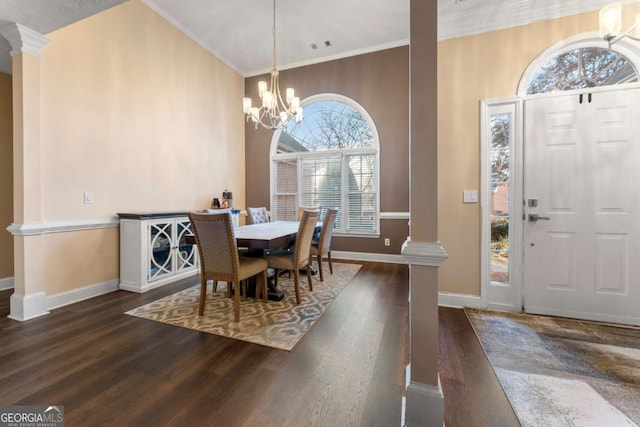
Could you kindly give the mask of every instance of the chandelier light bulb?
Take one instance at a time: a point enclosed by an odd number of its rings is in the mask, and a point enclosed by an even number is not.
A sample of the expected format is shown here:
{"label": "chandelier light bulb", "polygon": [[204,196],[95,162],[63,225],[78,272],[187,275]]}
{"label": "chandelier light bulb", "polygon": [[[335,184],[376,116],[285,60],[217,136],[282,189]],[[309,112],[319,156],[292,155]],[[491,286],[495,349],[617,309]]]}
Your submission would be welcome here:
{"label": "chandelier light bulb", "polygon": [[286,102],[290,105],[295,92],[293,88],[287,88],[286,91]]}
{"label": "chandelier light bulb", "polygon": [[600,35],[605,38],[612,36],[616,36],[620,31],[622,27],[621,22],[621,3],[616,2],[602,8],[599,13],[599,25]]}
{"label": "chandelier light bulb", "polygon": [[249,114],[251,112],[252,106],[252,99],[247,97],[244,97],[243,100],[243,111],[245,114]]}

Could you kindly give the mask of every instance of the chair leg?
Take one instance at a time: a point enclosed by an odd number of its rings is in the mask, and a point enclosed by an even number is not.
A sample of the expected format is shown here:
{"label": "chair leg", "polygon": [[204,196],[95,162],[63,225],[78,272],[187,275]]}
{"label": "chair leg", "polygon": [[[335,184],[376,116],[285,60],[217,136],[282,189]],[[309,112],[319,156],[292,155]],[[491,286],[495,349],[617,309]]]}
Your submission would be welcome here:
{"label": "chair leg", "polygon": [[274,269],[274,286],[277,290],[278,286],[278,281],[279,273],[278,269]]}
{"label": "chair leg", "polygon": [[312,279],[311,270],[311,259],[309,259],[309,261],[306,267],[306,270],[308,282],[308,286],[310,291],[313,291]]}
{"label": "chair leg", "polygon": [[212,292],[217,292],[218,281],[217,280],[213,280],[213,285]]}
{"label": "chair leg", "polygon": [[239,323],[240,317],[240,286],[241,288],[240,283],[236,284],[236,288],[234,294],[234,303],[235,321]]}
{"label": "chair leg", "polygon": [[321,282],[323,282],[323,271],[322,258],[322,254],[320,253],[318,253],[317,258],[320,277]]}
{"label": "chair leg", "polygon": [[333,274],[332,264],[331,251],[328,251],[327,257],[328,255],[328,261],[329,265],[330,273]]}
{"label": "chair leg", "polygon": [[294,277],[294,282],[296,298],[296,303],[299,305],[301,302],[300,294],[299,277],[299,273],[298,269],[295,269],[293,273]]}
{"label": "chair leg", "polygon": [[207,283],[206,281],[203,277],[201,280],[201,288],[199,304],[199,308],[198,312],[200,316],[202,316],[204,312],[205,303],[206,295]]}
{"label": "chair leg", "polygon": [[262,293],[263,301],[267,303],[268,297],[267,283],[268,279],[267,270],[265,270],[262,274]]}
{"label": "chair leg", "polygon": [[230,282],[226,282],[227,286],[227,297],[230,298],[232,297],[232,283]]}

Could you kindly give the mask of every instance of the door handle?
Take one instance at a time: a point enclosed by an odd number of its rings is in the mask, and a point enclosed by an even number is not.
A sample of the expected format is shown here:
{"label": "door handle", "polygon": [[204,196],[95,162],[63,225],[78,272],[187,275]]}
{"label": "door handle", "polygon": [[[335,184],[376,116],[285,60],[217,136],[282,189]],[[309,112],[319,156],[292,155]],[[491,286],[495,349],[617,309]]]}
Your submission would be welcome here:
{"label": "door handle", "polygon": [[546,217],[540,216],[537,214],[528,214],[528,220],[532,222],[535,222],[539,220],[550,220],[550,217]]}

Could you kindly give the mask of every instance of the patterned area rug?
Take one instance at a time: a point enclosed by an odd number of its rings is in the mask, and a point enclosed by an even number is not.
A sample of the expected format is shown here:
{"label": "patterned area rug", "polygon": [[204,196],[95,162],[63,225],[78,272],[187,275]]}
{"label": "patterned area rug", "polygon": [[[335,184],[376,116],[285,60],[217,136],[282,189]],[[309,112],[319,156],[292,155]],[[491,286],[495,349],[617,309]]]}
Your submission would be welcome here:
{"label": "patterned area rug", "polygon": [[278,287],[285,292],[285,298],[280,301],[264,301],[241,297],[241,309],[240,322],[235,322],[233,314],[233,299],[227,299],[224,284],[218,287],[218,292],[213,292],[211,283],[208,289],[204,316],[198,316],[198,308],[200,284],[124,313],[129,315],[263,345],[287,351],[291,350],[331,303],[342,291],[362,266],[359,265],[333,262],[333,275],[325,263],[324,282],[320,282],[318,273],[313,276],[313,292],[308,291],[306,275],[301,279],[301,305],[296,305],[293,278],[289,279],[285,275],[279,278]]}
{"label": "patterned area rug", "polygon": [[464,309],[506,394],[523,426],[580,426],[638,426],[640,422],[640,329],[619,327],[593,322],[533,315]]}

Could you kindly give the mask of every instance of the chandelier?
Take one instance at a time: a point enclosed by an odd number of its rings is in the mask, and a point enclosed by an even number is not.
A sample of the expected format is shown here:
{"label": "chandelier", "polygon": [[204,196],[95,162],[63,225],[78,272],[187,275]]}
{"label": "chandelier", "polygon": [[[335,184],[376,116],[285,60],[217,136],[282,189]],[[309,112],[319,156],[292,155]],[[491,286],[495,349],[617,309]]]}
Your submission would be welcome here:
{"label": "chandelier", "polygon": [[258,92],[261,102],[261,107],[256,107],[252,106],[252,99],[247,97],[243,97],[243,109],[247,122],[250,120],[255,124],[256,130],[259,125],[272,130],[282,129],[288,124],[290,120],[301,121],[303,117],[303,109],[300,104],[300,98],[296,96],[293,88],[287,88],[285,94],[285,99],[282,98],[279,86],[279,73],[276,67],[276,0],[273,0],[273,25],[272,29],[273,41],[273,67],[270,74],[270,84],[268,87],[266,81],[258,81]]}
{"label": "chandelier", "polygon": [[[602,8],[599,12],[599,23],[600,35],[609,43],[609,49],[612,45],[626,37],[640,42],[640,14],[636,15],[635,24],[630,27],[626,32],[619,34],[622,28],[622,6],[620,2],[616,2]],[[635,35],[631,35],[632,30],[635,30]]]}

